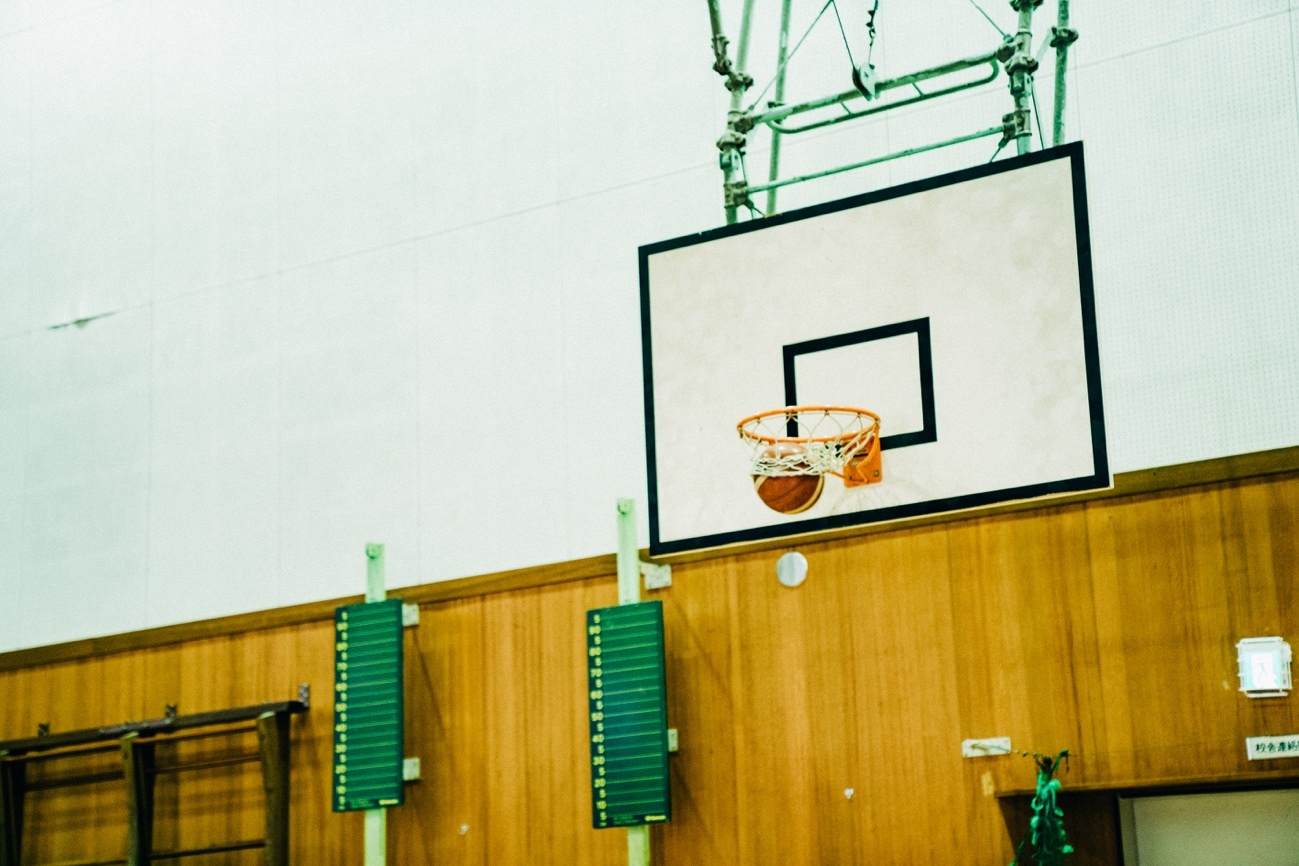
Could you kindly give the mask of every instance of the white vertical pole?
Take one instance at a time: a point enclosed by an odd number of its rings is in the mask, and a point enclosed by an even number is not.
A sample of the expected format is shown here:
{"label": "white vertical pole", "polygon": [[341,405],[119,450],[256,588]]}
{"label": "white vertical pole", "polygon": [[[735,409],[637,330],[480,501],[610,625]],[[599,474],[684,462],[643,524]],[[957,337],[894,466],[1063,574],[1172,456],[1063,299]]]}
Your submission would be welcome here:
{"label": "white vertical pole", "polygon": [[[386,808],[366,810],[364,816],[364,866],[385,866],[386,858]],[[371,543],[366,545],[367,567],[367,580],[366,603],[384,601],[386,597],[384,566],[384,544]]]}
{"label": "white vertical pole", "polygon": [[[619,605],[635,604],[640,601],[639,553],[634,503],[633,499],[619,499],[617,503],[618,521],[618,535],[617,572]],[[648,825],[640,825],[627,828],[628,856],[628,866],[650,866],[650,841]]]}
{"label": "white vertical pole", "polygon": [[640,602],[639,552],[635,516],[635,504],[633,499],[619,499],[617,503],[618,515],[618,538],[617,573],[619,597],[619,604],[634,604]]}

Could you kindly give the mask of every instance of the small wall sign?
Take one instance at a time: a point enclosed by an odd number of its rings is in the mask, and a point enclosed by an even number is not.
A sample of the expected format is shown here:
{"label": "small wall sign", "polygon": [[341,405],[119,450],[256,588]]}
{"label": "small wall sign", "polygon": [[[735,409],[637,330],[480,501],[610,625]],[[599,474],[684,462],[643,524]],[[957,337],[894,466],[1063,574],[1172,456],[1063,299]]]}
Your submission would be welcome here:
{"label": "small wall sign", "polygon": [[1268,760],[1284,758],[1299,758],[1299,734],[1289,734],[1291,735],[1250,737],[1246,739],[1247,755],[1249,760]]}

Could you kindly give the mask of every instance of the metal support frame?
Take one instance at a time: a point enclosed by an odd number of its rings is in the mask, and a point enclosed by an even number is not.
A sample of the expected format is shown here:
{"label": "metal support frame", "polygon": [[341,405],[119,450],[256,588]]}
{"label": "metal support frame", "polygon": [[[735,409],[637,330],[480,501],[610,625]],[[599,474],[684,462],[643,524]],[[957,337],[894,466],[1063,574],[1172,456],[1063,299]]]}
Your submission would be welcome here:
{"label": "metal support frame", "polygon": [[[792,5],[792,0],[782,0],[781,19],[777,58],[777,70],[773,98],[773,106],[783,104],[787,70],[789,28]],[[779,162],[782,131],[774,125],[771,128],[772,139],[769,166],[769,182],[775,182],[779,176]],[[773,187],[767,191],[766,215],[770,216],[776,212],[777,196],[777,189]]]}
{"label": "metal support frame", "polygon": [[265,866],[289,866],[290,765],[291,761],[290,718],[288,712],[267,712],[256,719],[259,747],[259,755],[265,795],[265,835],[264,860]]}
{"label": "metal support frame", "polygon": [[[364,813],[364,866],[382,866],[386,863],[387,843],[387,835],[386,808],[367,809]],[[378,602],[386,600],[384,545],[375,543],[366,544],[367,568],[367,580],[366,603]]]}
{"label": "metal support frame", "polygon": [[1032,19],[1034,11],[1044,0],[1011,0],[1011,5],[1018,13],[1018,27],[1012,43],[1014,51],[1006,66],[1010,81],[1010,90],[1014,106],[1013,112],[1005,118],[1012,127],[1018,154],[1027,154],[1031,148],[1031,124],[1032,112],[1031,105],[1033,78],[1039,63],[1032,53]]}
{"label": "metal support frame", "polygon": [[156,750],[153,741],[140,741],[138,732],[131,732],[122,737],[120,747],[127,793],[127,808],[128,824],[126,865],[131,866],[148,866],[154,856],[152,845],[154,808],[154,792],[156,773]]}
{"label": "metal support frame", "polygon": [[26,789],[25,778],[25,764],[20,761],[6,760],[10,754],[6,751],[0,751],[0,866],[20,866],[24,805]]}
{"label": "metal support frame", "polygon": [[[731,93],[729,116],[739,112],[744,93],[753,83],[753,79],[745,73],[754,0],[744,0],[736,59],[733,65],[726,55],[728,41],[723,32],[720,9],[720,0],[708,0],[713,37],[712,41],[715,60],[713,69],[726,79],[725,86]],[[724,189],[726,193],[726,219],[728,224],[737,222],[738,207],[747,203],[747,194],[733,201],[730,192],[733,188],[743,189],[747,184],[744,178],[743,154],[747,139],[728,130],[716,144],[721,152],[719,160],[724,177]]]}
{"label": "metal support frame", "polygon": [[1078,32],[1069,27],[1070,19],[1069,0],[1058,0],[1058,14],[1057,25],[1053,28],[1050,44],[1056,51],[1055,82],[1053,115],[1053,145],[1058,146],[1064,143],[1065,133],[1065,124],[1064,115],[1066,100],[1066,83],[1068,52],[1069,46],[1078,39]]}
{"label": "metal support frame", "polygon": [[[723,31],[718,0],[708,0],[713,35],[714,69],[725,78],[731,99],[726,131],[717,141],[723,178],[724,206],[728,225],[737,221],[739,208],[754,208],[752,194],[767,191],[766,216],[776,212],[776,190],[782,187],[985,137],[1001,134],[1000,149],[1014,140],[1018,154],[1028,153],[1032,146],[1033,98],[1034,76],[1040,64],[1032,52],[1033,12],[1044,0],[1009,0],[1018,17],[1017,31],[988,52],[884,80],[874,80],[873,66],[853,69],[853,89],[791,105],[783,104],[789,54],[789,20],[791,0],[783,0],[773,99],[765,110],[758,110],[757,101],[746,109],[741,107],[743,94],[753,83],[745,73],[753,0],[745,0],[736,64],[726,57],[728,42]],[[995,82],[1004,65],[1013,106],[995,127],[792,178],[780,179],[778,172],[782,137],[856,120]],[[1064,113],[1068,46],[1078,39],[1077,31],[1069,29],[1069,0],[1059,0],[1059,14],[1049,44],[1056,51],[1053,144],[1064,142]],[[745,175],[743,161],[750,131],[765,125],[773,135],[768,177],[765,183],[751,185]],[[837,108],[794,126],[786,122],[797,115]],[[876,104],[851,109],[848,104],[858,100]],[[921,83],[938,81],[937,89],[921,90]],[[885,96],[905,89],[915,91],[903,96]],[[985,69],[972,76],[968,71]]]}
{"label": "metal support frame", "polygon": [[[126,783],[127,860],[105,861],[144,866],[151,861],[263,848],[265,866],[288,866],[289,831],[290,716],[309,710],[309,687],[299,686],[299,699],[182,716],[170,705],[163,718],[0,742],[0,866],[21,866],[24,802],[28,790],[63,788],[121,779]],[[266,838],[229,842],[203,848],[161,852],[153,851],[155,780],[161,774],[236,765],[260,759],[266,798]],[[244,735],[256,731],[259,736],[259,755],[244,754],[199,760],[158,762],[157,745],[195,739]],[[77,774],[59,773],[53,778],[28,779],[28,762],[73,758],[114,752],[120,754],[120,769]]]}
{"label": "metal support frame", "polygon": [[[640,600],[640,565],[634,500],[624,498],[617,501],[618,528],[617,574],[619,605],[637,604]],[[648,824],[627,827],[628,857],[628,866],[649,866],[651,859],[651,845]]]}

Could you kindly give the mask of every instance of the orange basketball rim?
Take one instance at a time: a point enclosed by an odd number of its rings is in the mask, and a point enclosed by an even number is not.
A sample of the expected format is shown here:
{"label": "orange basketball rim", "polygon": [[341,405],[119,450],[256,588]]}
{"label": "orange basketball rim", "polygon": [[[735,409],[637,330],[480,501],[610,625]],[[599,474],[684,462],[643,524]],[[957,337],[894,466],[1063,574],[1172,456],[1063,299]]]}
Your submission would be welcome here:
{"label": "orange basketball rim", "polygon": [[831,474],[841,478],[846,488],[867,485],[883,480],[879,441],[880,416],[871,411],[854,407],[827,405],[785,406],[743,418],[737,425],[739,436],[752,447],[753,459],[751,472],[754,477],[806,476]]}

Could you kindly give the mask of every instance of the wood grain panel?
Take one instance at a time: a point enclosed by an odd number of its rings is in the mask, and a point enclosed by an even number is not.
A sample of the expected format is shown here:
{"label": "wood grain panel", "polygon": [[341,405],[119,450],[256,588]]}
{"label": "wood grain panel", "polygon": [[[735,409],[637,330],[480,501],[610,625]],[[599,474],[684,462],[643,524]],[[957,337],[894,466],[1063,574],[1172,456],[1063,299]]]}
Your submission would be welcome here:
{"label": "wood grain panel", "polygon": [[[1009,735],[1017,748],[1074,753],[1063,783],[1079,790],[1066,821],[1083,863],[1113,863],[1115,842],[1104,790],[1175,783],[1282,784],[1299,772],[1299,760],[1246,762],[1243,737],[1299,731],[1295,699],[1248,700],[1237,691],[1234,643],[1243,636],[1299,636],[1299,476],[1279,475],[971,519],[798,545],[810,561],[808,581],[795,590],[774,580],[775,549],[676,564],[673,587],[654,594],[664,602],[670,723],[680,731],[681,751],[672,758],[674,821],[653,829],[656,864],[1005,864],[1011,857],[1017,805],[998,802],[997,791],[1032,788],[1033,765],[1022,757],[962,760],[961,739]],[[500,591],[424,600],[420,626],[407,632],[408,753],[422,757],[424,780],[409,786],[407,805],[390,816],[391,858],[397,864],[617,864],[626,858],[623,832],[591,830],[585,713],[583,611],[617,599],[612,573],[534,584],[515,574]],[[294,721],[293,861],[338,866],[360,862],[361,817],[329,812],[332,633],[330,622],[313,620],[0,672],[0,738],[30,736],[40,721],[65,730],[161,715],[168,702],[188,713],[291,697],[300,681],[314,685],[317,707]],[[158,847],[201,845],[259,832],[255,764],[160,779]],[[85,798],[55,789],[32,795],[28,864],[119,856],[124,847],[122,787],[106,782]],[[204,859],[233,866],[258,862],[254,852]],[[196,754],[215,746],[199,743],[175,749]]]}

